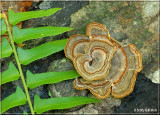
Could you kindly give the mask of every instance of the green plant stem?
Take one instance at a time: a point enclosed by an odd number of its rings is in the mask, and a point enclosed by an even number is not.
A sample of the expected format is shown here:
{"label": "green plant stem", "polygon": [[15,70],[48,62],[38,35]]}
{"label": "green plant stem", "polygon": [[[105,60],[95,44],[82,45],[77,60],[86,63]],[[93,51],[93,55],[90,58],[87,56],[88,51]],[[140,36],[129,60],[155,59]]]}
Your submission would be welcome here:
{"label": "green plant stem", "polygon": [[4,18],[8,32],[11,43],[11,45],[13,49],[13,53],[14,53],[17,64],[20,74],[23,84],[27,99],[29,105],[32,115],[34,115],[34,111],[33,108],[29,94],[28,90],[24,77],[21,66],[18,56],[14,43],[13,38],[9,25],[9,23],[5,14],[4,15],[3,14]]}

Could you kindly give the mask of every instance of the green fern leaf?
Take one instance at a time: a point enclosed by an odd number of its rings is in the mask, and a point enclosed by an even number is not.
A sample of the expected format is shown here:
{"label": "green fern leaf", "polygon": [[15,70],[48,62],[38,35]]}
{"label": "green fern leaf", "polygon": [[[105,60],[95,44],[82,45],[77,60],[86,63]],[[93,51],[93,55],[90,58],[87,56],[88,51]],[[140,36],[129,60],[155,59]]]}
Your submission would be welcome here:
{"label": "green fern leaf", "polygon": [[33,74],[29,71],[28,70],[26,74],[27,76],[27,86],[32,89],[33,88],[37,87],[41,85],[48,84],[56,83],[60,82],[64,80],[72,79],[81,76],[75,71],[71,71],[55,72],[49,72],[45,73]]}
{"label": "green fern leaf", "polygon": [[8,13],[9,17],[9,21],[11,25],[15,25],[22,21],[33,18],[37,18],[47,16],[49,16],[62,9],[60,8],[51,8],[53,9],[44,10],[36,11],[22,12],[15,13],[12,9],[9,9]]}
{"label": "green fern leaf", "polygon": [[1,30],[0,35],[3,35],[7,30],[3,17],[1,20],[0,26],[1,24]]}
{"label": "green fern leaf", "polygon": [[37,95],[35,95],[34,100],[34,108],[35,112],[39,114],[45,112],[49,110],[56,109],[64,109],[71,108],[76,106],[85,104],[94,103],[100,102],[101,101],[93,98],[85,97],[63,97],[55,98],[43,99],[39,99],[41,98]]}
{"label": "green fern leaf", "polygon": [[39,38],[50,36],[52,36],[64,33],[64,32],[72,30],[72,28],[66,27],[50,27],[52,26],[42,27],[33,28],[23,29],[18,29],[18,27],[17,26],[13,26],[13,36],[14,40],[16,43],[20,43],[28,40]]}
{"label": "green fern leaf", "polygon": [[9,67],[6,71],[2,72],[1,76],[0,77],[1,77],[1,81],[0,85],[3,84],[7,83],[8,82],[18,80],[20,75],[19,74],[19,73],[15,66],[12,62],[10,62]]}
{"label": "green fern leaf", "polygon": [[1,113],[3,113],[7,110],[11,108],[16,106],[23,105],[25,104],[27,100],[25,95],[22,89],[18,86],[17,85],[16,92],[10,95],[3,100],[2,99],[1,106]]}
{"label": "green fern leaf", "polygon": [[12,53],[12,49],[7,39],[5,38],[2,39],[1,52],[1,58],[9,57]]}
{"label": "green fern leaf", "polygon": [[63,50],[66,44],[68,39],[64,39],[62,40],[58,40],[46,43],[39,46],[31,49],[25,50],[21,48],[18,48],[17,50],[20,62],[22,63],[20,64],[26,65],[34,61],[44,57],[48,56],[52,54],[60,51]]}
{"label": "green fern leaf", "polygon": [[29,114],[25,111],[24,110],[23,115],[27,115]]}

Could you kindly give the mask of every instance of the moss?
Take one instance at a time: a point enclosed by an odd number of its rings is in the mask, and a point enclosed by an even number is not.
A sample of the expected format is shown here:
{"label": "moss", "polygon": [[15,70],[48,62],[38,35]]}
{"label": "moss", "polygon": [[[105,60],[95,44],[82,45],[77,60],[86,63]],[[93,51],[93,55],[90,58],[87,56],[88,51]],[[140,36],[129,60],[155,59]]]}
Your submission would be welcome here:
{"label": "moss", "polygon": [[135,41],[136,46],[138,43],[138,41]]}
{"label": "moss", "polygon": [[66,62],[66,59],[65,58],[61,60],[62,63]]}
{"label": "moss", "polygon": [[144,33],[146,37],[147,35],[149,37],[150,35],[150,39],[154,34],[151,33],[151,31],[150,33],[148,29],[145,29]]}

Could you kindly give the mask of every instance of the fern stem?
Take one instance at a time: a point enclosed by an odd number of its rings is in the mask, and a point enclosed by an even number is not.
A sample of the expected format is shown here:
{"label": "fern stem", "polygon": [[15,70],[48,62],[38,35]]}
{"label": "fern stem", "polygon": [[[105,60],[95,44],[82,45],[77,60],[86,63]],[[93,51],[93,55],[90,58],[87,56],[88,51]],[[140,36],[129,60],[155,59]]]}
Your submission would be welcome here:
{"label": "fern stem", "polygon": [[27,99],[29,105],[32,115],[34,115],[34,111],[33,108],[29,94],[28,90],[24,77],[20,62],[18,56],[14,43],[13,38],[9,25],[9,23],[5,14],[3,12],[4,15],[3,16],[5,21],[9,36],[11,43],[11,45],[13,49],[13,53],[14,53],[17,64],[20,74],[23,84]]}

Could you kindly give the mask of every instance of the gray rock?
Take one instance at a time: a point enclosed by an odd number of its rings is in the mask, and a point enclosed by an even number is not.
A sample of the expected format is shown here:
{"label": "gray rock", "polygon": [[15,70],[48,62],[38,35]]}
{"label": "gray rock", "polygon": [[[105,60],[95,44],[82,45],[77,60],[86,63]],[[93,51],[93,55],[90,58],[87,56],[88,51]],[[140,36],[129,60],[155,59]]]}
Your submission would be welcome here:
{"label": "gray rock", "polygon": [[52,8],[63,8],[58,12],[56,13],[51,16],[39,19],[37,22],[36,24],[35,22],[35,26],[41,25],[45,25],[60,26],[69,26],[70,22],[70,15],[76,12],[77,11],[82,7],[88,4],[88,2],[82,1],[46,1],[42,2],[39,6],[39,8],[42,10],[46,10]]}
{"label": "gray rock", "polygon": [[135,46],[139,49],[142,54],[143,68],[142,73],[144,73],[146,77],[152,79],[149,75],[155,72],[158,68],[158,38],[159,34],[158,27],[159,22],[158,21],[158,2],[90,2],[90,4],[84,7],[74,14],[71,15],[71,22],[70,27],[76,28],[74,30],[69,32],[70,37],[71,36],[77,34],[86,34],[86,26],[91,22],[97,22],[102,24],[106,26],[110,33],[111,37],[125,44],[129,44],[130,43],[135,44]]}
{"label": "gray rock", "polygon": [[112,114],[113,113],[115,108],[119,106],[120,106],[121,102],[121,100],[113,97],[111,96],[107,98],[103,100],[102,99],[100,103],[96,103],[94,107],[94,108],[98,110],[98,113],[108,113]]}
{"label": "gray rock", "polygon": [[52,1],[43,1],[39,6],[40,9],[42,10],[46,10],[51,8]]}
{"label": "gray rock", "polygon": [[[108,114],[112,114],[114,112],[114,108],[120,106],[121,102],[121,101],[122,100],[118,99],[115,98],[111,96],[103,100],[101,100],[101,102],[93,104],[89,104],[85,107],[80,109],[80,110],[72,112],[69,112],[69,114],[105,114],[103,113]],[[93,97],[92,95],[91,97]]]}
{"label": "gray rock", "polygon": [[98,114],[98,110],[97,110],[93,108],[95,106],[92,104],[87,105],[89,106],[84,107],[81,109],[77,111],[71,112],[66,113],[68,114]]}
{"label": "gray rock", "polygon": [[159,76],[160,78],[159,74],[160,70],[159,68],[156,72],[150,74],[149,77],[153,83],[155,83],[160,84],[160,80]]}
{"label": "gray rock", "polygon": [[135,85],[134,90],[130,95],[126,97],[121,100],[121,105],[115,109],[114,113],[120,113],[124,114],[126,113],[141,114],[150,114],[148,113],[154,114],[155,112],[155,114],[159,112],[159,108],[158,104],[159,96],[158,94],[159,90],[159,85],[154,83],[152,83],[152,81],[144,76],[144,75],[141,74],[137,76],[137,79]]}
{"label": "gray rock", "polygon": [[159,6],[158,2],[146,2],[146,5],[145,3],[144,7],[142,11],[142,15],[143,21],[148,21],[146,20],[150,19],[158,14],[159,10]]}
{"label": "gray rock", "polygon": [[53,71],[57,72],[64,71],[75,70],[73,64],[70,60],[66,58],[61,58],[63,59],[55,60],[52,62],[51,61],[49,68],[48,66],[48,71]]}

